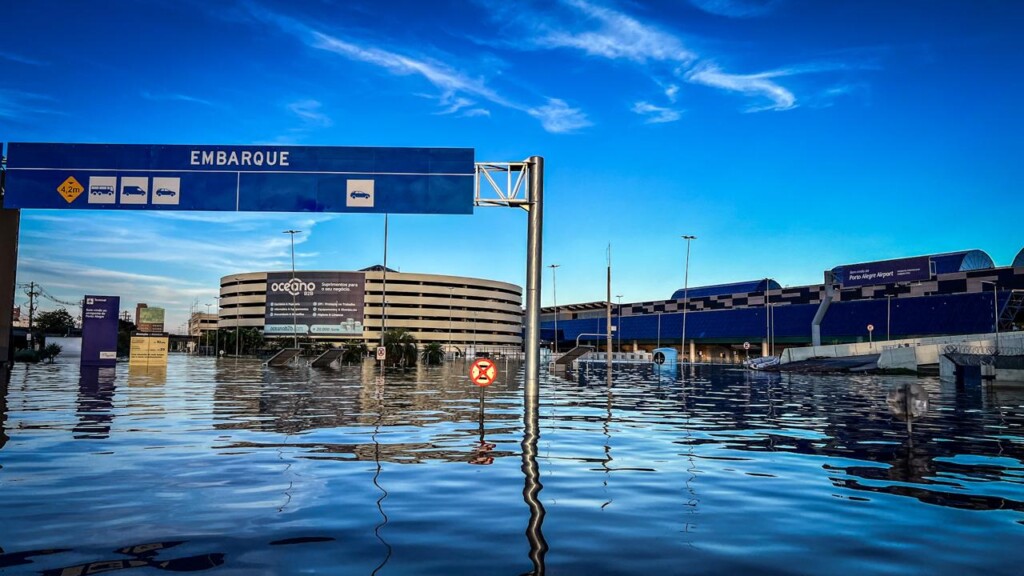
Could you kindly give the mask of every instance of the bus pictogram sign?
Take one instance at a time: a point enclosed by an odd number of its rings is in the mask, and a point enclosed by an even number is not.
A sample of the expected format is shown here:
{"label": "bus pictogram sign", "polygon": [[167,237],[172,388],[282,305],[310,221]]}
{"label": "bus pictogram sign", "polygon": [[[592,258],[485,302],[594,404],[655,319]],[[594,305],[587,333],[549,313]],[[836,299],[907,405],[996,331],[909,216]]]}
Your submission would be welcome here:
{"label": "bus pictogram sign", "polygon": [[470,377],[474,384],[481,387],[486,387],[493,383],[498,374],[497,367],[495,363],[490,359],[486,358],[481,358],[474,361],[470,368]]}

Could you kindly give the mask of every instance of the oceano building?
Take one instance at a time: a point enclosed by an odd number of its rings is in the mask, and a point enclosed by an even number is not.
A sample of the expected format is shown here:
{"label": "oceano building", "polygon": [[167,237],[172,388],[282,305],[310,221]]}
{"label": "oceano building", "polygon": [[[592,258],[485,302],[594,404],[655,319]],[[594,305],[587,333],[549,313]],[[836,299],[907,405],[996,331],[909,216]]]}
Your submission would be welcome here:
{"label": "oceano building", "polygon": [[522,289],[518,285],[486,279],[430,274],[399,272],[379,266],[354,271],[269,271],[232,274],[221,278],[217,324],[220,329],[253,328],[262,330],[266,337],[291,338],[294,332],[305,340],[338,343],[363,342],[372,346],[381,341],[382,329],[406,328],[415,336],[419,344],[440,343],[448,351],[469,354],[476,352],[519,352],[522,345]]}

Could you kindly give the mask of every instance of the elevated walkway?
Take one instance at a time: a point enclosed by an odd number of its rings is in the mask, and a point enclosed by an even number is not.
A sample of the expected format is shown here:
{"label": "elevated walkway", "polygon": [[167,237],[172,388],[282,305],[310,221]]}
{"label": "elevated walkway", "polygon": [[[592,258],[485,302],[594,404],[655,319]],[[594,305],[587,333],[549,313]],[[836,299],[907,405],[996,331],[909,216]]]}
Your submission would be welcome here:
{"label": "elevated walkway", "polygon": [[281,350],[266,362],[266,366],[279,367],[287,365],[301,353],[301,350],[297,348],[287,348]]}
{"label": "elevated walkway", "polygon": [[342,357],[344,350],[340,348],[331,348],[324,352],[311,362],[311,366],[320,368],[321,367],[328,367]]}
{"label": "elevated walkway", "polygon": [[577,360],[594,350],[594,346],[583,345],[575,347],[552,361],[549,366],[550,370],[553,374],[565,374],[566,370]]}

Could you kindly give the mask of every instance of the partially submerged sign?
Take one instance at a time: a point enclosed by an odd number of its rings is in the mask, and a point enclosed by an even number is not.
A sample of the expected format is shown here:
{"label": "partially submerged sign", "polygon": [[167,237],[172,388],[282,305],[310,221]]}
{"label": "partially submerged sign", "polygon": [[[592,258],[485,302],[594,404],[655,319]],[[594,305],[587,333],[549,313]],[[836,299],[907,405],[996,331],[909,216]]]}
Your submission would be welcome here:
{"label": "partially submerged sign", "polygon": [[5,208],[238,211],[469,214],[473,211],[475,165],[473,148],[401,148],[367,147],[57,144],[38,143],[8,143]]}
{"label": "partially submerged sign", "polygon": [[119,297],[111,296],[84,295],[82,327],[82,353],[80,362],[82,366],[116,366],[117,352],[118,330]]}

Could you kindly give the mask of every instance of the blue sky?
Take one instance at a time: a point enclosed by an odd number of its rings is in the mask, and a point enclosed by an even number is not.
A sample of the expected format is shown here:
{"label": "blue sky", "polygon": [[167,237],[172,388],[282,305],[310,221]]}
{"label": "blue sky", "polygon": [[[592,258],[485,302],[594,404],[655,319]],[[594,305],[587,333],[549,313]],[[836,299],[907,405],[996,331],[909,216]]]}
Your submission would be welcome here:
{"label": "blue sky", "polygon": [[[679,235],[692,233],[691,286],[769,277],[787,286],[821,282],[821,271],[839,264],[977,247],[1006,266],[1024,243],[1021,231],[1024,46],[1024,3],[961,1],[856,1],[740,0],[473,2],[304,1],[195,2],[7,2],[0,10],[0,141],[473,147],[478,161],[518,161],[535,154],[546,157],[545,264],[558,263],[558,302],[603,300],[606,245],[613,245],[614,292],[626,302],[667,298],[682,284],[685,246]],[[296,258],[299,269],[359,269],[382,261],[383,216],[365,215],[30,211],[23,215],[18,282],[37,281],[56,297],[75,301],[85,292],[121,294],[126,309],[138,301],[167,307],[171,329],[183,322],[191,302],[212,303],[220,277],[235,272],[289,268],[288,228],[297,228]],[[391,216],[388,265],[406,271],[477,276],[524,284],[526,214],[518,210],[480,207],[473,216]],[[543,304],[551,305],[550,270],[545,269]]]}

